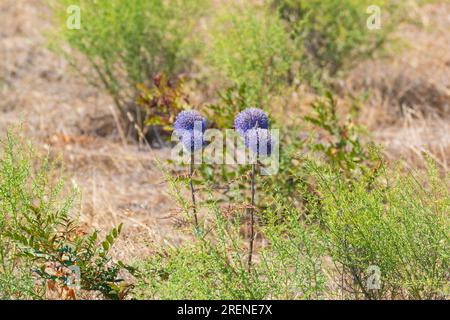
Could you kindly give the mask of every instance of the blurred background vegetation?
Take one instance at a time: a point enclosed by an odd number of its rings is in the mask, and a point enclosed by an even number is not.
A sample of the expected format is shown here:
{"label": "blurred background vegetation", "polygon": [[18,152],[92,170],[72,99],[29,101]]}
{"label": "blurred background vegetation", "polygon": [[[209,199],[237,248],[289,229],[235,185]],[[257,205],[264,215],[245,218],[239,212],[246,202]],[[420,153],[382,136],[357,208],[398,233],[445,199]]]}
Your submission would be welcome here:
{"label": "blurred background vegetation", "polygon": [[[154,78],[163,73],[173,80],[183,77],[193,80],[201,87],[210,86],[214,92],[223,92],[230,87],[237,91],[245,87],[246,103],[269,106],[274,96],[283,96],[294,87],[303,84],[321,92],[330,88],[339,80],[339,75],[350,69],[361,61],[382,53],[399,24],[413,18],[406,15],[412,7],[422,3],[414,1],[368,1],[364,0],[322,1],[281,0],[260,2],[252,1],[214,3],[206,0],[182,1],[178,0],[130,1],[53,1],[56,22],[59,27],[52,44],[76,67],[88,61],[92,68],[83,75],[92,83],[102,87],[111,95],[125,122],[130,122],[126,112],[131,113],[138,126],[143,128],[146,112],[135,103],[140,93],[139,84],[152,87]],[[77,5],[81,9],[83,20],[81,29],[67,29],[67,9],[69,5]],[[372,30],[366,26],[371,13],[366,10],[371,5],[379,6],[382,26],[378,29]]]}

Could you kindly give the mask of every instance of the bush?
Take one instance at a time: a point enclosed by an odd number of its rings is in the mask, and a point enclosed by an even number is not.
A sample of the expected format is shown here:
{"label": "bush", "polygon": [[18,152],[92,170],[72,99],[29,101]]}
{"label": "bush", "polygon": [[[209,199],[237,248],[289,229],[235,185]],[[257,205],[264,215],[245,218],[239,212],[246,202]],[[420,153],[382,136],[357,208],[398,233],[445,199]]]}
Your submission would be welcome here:
{"label": "bush", "polygon": [[[259,104],[266,102],[268,94],[279,93],[278,89],[300,82],[304,82],[316,88],[321,89],[328,87],[338,73],[348,70],[361,60],[371,57],[385,45],[395,29],[406,16],[402,13],[408,5],[392,1],[378,1],[356,0],[334,1],[271,0],[262,5],[249,4],[225,6],[215,18],[211,33],[211,47],[208,52],[212,62],[227,78],[235,86],[247,85],[252,91],[251,104]],[[375,4],[381,8],[381,29],[371,30],[367,26],[368,14],[367,9]]]}
{"label": "bush", "polygon": [[[81,69],[83,59],[75,59],[75,54],[65,49],[64,42],[68,43],[70,47],[81,53],[91,66],[93,73],[84,74],[95,84],[101,84],[114,99],[115,103],[122,113],[123,119],[127,119],[126,111],[131,110],[135,120],[141,128],[144,120],[135,104],[138,93],[137,84],[151,85],[154,77],[161,72],[172,76],[188,70],[191,66],[193,57],[197,49],[197,43],[192,35],[198,18],[206,4],[204,0],[185,1],[175,0],[154,0],[150,1],[142,0],[129,1],[115,0],[76,0],[53,0],[53,6],[57,25],[59,26],[56,45],[77,68]],[[66,9],[73,4],[81,8],[81,28],[72,30],[65,27],[68,16]]]}
{"label": "bush", "polygon": [[256,6],[248,3],[234,6],[227,6],[220,11],[215,19],[210,35],[211,39],[211,46],[208,50],[209,57],[214,66],[225,75],[232,85],[237,87],[246,86],[251,104],[261,105],[269,94],[280,88],[286,82],[294,58],[291,54],[289,35],[284,29],[281,19],[266,6]]}
{"label": "bush", "polygon": [[[166,76],[161,74],[156,76],[153,80],[153,85],[150,89],[142,85],[138,85],[140,92],[139,96],[136,101],[139,106],[145,115],[145,119],[144,123],[146,126],[140,133],[143,137],[147,136],[149,131],[152,130],[157,143],[161,146],[166,145],[162,135],[167,137],[172,130],[177,114],[188,108],[188,95],[184,93],[183,80],[181,79],[169,81]],[[155,143],[150,139],[150,145]]]}
{"label": "bush", "polygon": [[[368,140],[367,137],[363,136],[364,128],[356,124],[355,117],[358,110],[358,105],[352,105],[352,108],[345,118],[338,110],[338,103],[335,97],[327,91],[325,99],[320,98],[311,104],[312,112],[303,118],[305,122],[313,125],[315,136],[308,146],[311,150],[316,152],[337,170],[343,171],[349,176],[356,171],[367,170],[367,166],[372,166],[376,157],[371,151],[371,147],[364,144],[363,139]],[[320,139],[318,135],[323,135],[327,139]]]}
{"label": "bush", "polygon": [[[386,41],[400,22],[400,17],[399,13],[404,6],[395,1],[379,1],[357,0],[327,1],[313,0],[309,1],[297,0],[273,0],[273,4],[286,24],[294,42],[301,52],[303,73],[313,84],[316,80],[323,81],[328,81],[340,71],[348,69],[360,60],[371,56],[384,45]],[[366,25],[369,14],[366,13],[368,6],[376,5],[380,7],[382,16],[381,23],[381,29],[373,30],[368,29]]]}
{"label": "bush", "polygon": [[[128,289],[119,276],[124,264],[113,262],[108,253],[111,246],[119,234],[121,227],[113,229],[102,242],[98,240],[98,232],[86,233],[72,216],[74,212],[74,203],[78,193],[65,186],[65,179],[61,177],[60,163],[51,160],[49,156],[41,157],[36,154],[31,147],[9,131],[6,140],[1,142],[3,152],[0,165],[0,299],[12,299],[41,298],[52,290],[58,292],[58,298],[75,298],[77,294],[73,281],[78,280],[80,289],[87,291],[97,291],[109,298],[123,298]],[[74,273],[78,270],[79,274]]]}
{"label": "bush", "polygon": [[[349,181],[342,175],[328,168],[310,165],[311,174],[315,176],[320,200],[313,210],[316,216],[323,225],[322,234],[327,253],[331,256],[340,275],[336,280],[340,285],[344,297],[372,299],[429,299],[444,298],[449,276],[448,256],[450,241],[448,234],[449,223],[450,197],[445,179],[441,179],[432,165],[426,178],[410,172],[406,174],[382,168],[380,176],[374,184],[372,178],[362,177]],[[380,276],[378,285],[375,277],[378,270]]]}

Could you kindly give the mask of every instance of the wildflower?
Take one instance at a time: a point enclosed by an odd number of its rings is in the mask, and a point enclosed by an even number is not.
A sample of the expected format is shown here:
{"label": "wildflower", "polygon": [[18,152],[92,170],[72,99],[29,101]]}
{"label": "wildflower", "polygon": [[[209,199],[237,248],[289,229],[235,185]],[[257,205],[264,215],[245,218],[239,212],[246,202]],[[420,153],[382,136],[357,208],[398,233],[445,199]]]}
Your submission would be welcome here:
{"label": "wildflower", "polygon": [[[269,122],[268,117],[263,110],[256,108],[248,108],[237,115],[234,123],[236,131],[242,136],[243,136],[246,147],[253,151],[258,157],[270,155],[274,144],[271,136],[268,130],[269,126]],[[247,267],[249,273],[251,269],[253,253],[253,247],[255,235],[254,225],[255,223],[255,179],[257,162],[252,163],[250,193],[251,191],[251,201],[248,210],[250,217],[250,232],[248,240],[248,256]]]}
{"label": "wildflower", "polygon": [[184,147],[191,155],[190,159],[189,174],[189,181],[191,192],[193,212],[193,218],[196,229],[199,227],[196,204],[195,190],[193,182],[194,168],[194,151],[200,150],[204,145],[204,133],[206,129],[206,118],[202,116],[197,112],[193,110],[183,111],[177,116],[174,125],[174,130],[178,136],[179,136]]}
{"label": "wildflower", "polygon": [[269,123],[268,117],[264,111],[260,109],[256,108],[247,108],[236,116],[234,125],[237,132],[242,135],[245,135],[246,132],[251,129],[256,128],[268,129]]}
{"label": "wildflower", "polygon": [[200,115],[197,111],[191,110],[187,110],[179,113],[174,123],[174,131],[182,137],[183,131],[189,131],[198,130],[204,132],[206,129],[206,118]]}
{"label": "wildflower", "polygon": [[265,129],[258,128],[254,128],[249,130],[245,134],[245,143],[246,147],[253,151],[257,156],[270,156],[273,147],[275,142],[271,135],[269,130]]}

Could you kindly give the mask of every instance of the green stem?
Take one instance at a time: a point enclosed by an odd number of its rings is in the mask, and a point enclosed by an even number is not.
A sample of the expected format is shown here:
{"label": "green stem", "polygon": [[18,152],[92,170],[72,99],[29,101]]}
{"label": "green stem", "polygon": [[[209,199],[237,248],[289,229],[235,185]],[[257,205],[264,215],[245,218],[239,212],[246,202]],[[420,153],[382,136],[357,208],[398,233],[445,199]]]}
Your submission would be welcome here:
{"label": "green stem", "polygon": [[249,244],[248,265],[248,271],[250,271],[252,263],[253,250],[254,238],[254,203],[255,187],[254,183],[255,177],[255,172],[256,164],[252,164],[251,181],[251,205],[249,210],[250,212],[250,229]]}
{"label": "green stem", "polygon": [[189,171],[190,185],[192,200],[193,210],[193,214],[195,226],[197,229],[198,225],[198,221],[196,205],[195,190],[193,185],[193,181],[192,176],[193,178],[194,164],[194,156],[193,151],[191,154],[190,169]]}

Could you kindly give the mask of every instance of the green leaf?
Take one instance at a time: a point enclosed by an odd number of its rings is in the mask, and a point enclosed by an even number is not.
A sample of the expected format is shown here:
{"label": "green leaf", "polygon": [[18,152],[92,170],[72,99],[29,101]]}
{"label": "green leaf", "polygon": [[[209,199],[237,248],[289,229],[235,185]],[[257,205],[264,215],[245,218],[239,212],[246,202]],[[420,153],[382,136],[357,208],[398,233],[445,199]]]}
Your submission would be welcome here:
{"label": "green leaf", "polygon": [[110,245],[108,241],[103,241],[102,244],[103,249],[106,251],[110,248]]}
{"label": "green leaf", "polygon": [[111,246],[114,242],[114,239],[112,235],[110,233],[109,236],[108,234],[106,238],[108,242]]}

